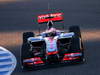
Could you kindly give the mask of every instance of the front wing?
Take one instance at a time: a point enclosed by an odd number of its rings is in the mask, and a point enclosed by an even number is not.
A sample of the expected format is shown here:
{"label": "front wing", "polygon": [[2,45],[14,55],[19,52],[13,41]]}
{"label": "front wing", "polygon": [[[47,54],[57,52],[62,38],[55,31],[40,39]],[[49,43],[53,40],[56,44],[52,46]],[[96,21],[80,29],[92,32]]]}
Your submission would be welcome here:
{"label": "front wing", "polygon": [[63,65],[67,64],[80,63],[82,55],[82,53],[77,52],[75,53],[67,53],[63,55],[65,56],[61,59],[58,60],[61,60],[55,63],[47,63],[49,62],[45,60],[44,62],[44,58],[40,57],[36,57],[32,58],[24,59],[23,64],[23,66],[27,66],[28,68],[37,69],[38,69],[39,66],[39,68],[42,67],[40,68],[49,66],[54,65],[61,65],[65,64]]}

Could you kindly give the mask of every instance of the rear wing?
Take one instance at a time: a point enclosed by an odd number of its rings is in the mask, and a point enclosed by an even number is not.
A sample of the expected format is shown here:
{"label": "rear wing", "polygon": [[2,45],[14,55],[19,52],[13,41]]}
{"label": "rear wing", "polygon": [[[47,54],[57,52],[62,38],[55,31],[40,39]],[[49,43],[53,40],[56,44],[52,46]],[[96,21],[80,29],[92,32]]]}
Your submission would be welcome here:
{"label": "rear wing", "polygon": [[49,21],[54,21],[54,22],[58,21],[62,21],[64,18],[63,17],[63,13],[52,13],[50,14],[39,15],[38,18],[38,23],[45,23]]}

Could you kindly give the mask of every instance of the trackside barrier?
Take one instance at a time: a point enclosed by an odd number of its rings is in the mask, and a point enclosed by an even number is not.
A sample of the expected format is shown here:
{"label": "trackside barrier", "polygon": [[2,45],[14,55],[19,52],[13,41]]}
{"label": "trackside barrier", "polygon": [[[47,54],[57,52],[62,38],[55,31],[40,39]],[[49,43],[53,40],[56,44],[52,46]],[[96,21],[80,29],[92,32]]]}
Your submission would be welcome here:
{"label": "trackside barrier", "polygon": [[14,70],[15,70],[17,62],[16,57],[8,50],[0,46],[0,75],[11,75]]}

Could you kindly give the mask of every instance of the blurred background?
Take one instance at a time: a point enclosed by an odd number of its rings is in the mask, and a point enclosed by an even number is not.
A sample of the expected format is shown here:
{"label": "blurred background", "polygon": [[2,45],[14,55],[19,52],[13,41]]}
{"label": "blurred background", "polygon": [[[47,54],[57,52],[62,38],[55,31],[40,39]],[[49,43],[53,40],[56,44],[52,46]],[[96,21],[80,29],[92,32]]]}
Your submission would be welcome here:
{"label": "blurred background", "polygon": [[[56,74],[60,75],[60,74],[64,75],[68,74],[69,75],[100,75],[99,69],[100,71],[100,64],[99,66],[100,60],[100,54],[99,56],[100,50],[100,0],[0,0],[0,46],[2,46],[12,51],[15,55],[17,57],[18,63],[17,67],[15,71],[12,75],[28,75],[26,74],[35,75],[52,75]],[[62,67],[60,68],[43,70],[39,71],[27,72],[25,73],[21,72],[20,63],[20,52],[22,41],[22,33],[26,31],[32,31],[38,33],[38,24],[36,20],[38,15],[44,12],[46,13],[48,9],[48,3],[50,3],[50,7],[51,9],[64,12],[64,23],[56,23],[55,24],[56,27],[60,28],[62,24],[66,25],[65,26],[65,30],[67,30],[69,26],[74,25],[79,25],[81,29],[82,33],[82,36],[85,47],[85,55],[87,60],[85,64],[81,65],[73,66]],[[42,32],[46,27],[46,25],[42,25],[44,24],[40,25],[42,27],[41,30]]]}

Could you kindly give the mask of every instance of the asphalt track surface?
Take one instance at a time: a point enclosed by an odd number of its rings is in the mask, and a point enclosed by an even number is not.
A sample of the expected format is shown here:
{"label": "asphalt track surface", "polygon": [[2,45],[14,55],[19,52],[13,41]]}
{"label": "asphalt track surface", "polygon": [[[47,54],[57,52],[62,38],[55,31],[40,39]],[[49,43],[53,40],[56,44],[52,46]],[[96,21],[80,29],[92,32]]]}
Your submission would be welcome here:
{"label": "asphalt track surface", "polygon": [[[17,1],[3,2],[0,2],[0,37],[2,37],[4,42],[4,45],[1,41],[0,45],[5,47],[12,51],[15,55],[17,57],[18,63],[16,70],[14,71],[12,75],[100,75],[100,0],[51,0],[50,3],[51,8],[56,9],[58,9],[64,12],[64,19],[65,29],[66,29],[71,25],[79,25],[81,28],[82,33],[86,34],[85,35],[83,38],[84,40],[85,50],[85,54],[86,62],[83,64],[77,65],[73,65],[62,67],[46,69],[36,71],[24,72],[21,71],[20,65],[19,60],[20,62],[20,54],[21,42],[23,41],[17,42],[18,40],[13,40],[15,37],[14,32],[15,32],[17,37],[20,37],[20,40],[22,36],[21,35],[23,31],[37,31],[38,27],[37,23],[36,22],[36,17],[37,15],[46,11],[47,11],[47,0],[31,0],[19,1],[15,0]],[[6,34],[11,33],[12,35],[12,37],[8,38],[9,37],[4,37],[1,35],[8,35]],[[11,41],[16,41],[16,42],[19,43],[14,45],[9,43],[13,42]],[[42,26],[42,31],[45,27],[46,26]],[[5,42],[9,40],[9,39],[13,39],[8,42]],[[60,25],[56,26],[57,27],[62,26]],[[94,34],[96,35],[92,35],[92,33]],[[89,33],[90,31],[91,33],[91,34]],[[19,34],[16,33],[18,32]],[[19,35],[20,33],[20,36]]]}

